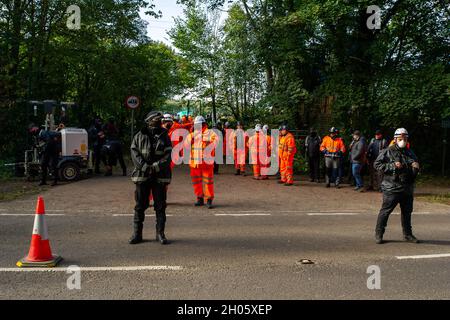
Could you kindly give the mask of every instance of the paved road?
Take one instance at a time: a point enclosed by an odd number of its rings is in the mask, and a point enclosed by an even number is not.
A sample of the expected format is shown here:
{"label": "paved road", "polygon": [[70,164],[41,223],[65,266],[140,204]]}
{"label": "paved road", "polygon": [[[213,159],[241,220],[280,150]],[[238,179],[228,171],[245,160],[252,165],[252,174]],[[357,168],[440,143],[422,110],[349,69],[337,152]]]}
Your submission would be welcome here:
{"label": "paved road", "polygon": [[[386,238],[391,242],[381,246],[375,245],[373,239],[374,226],[382,195],[375,193],[358,194],[347,188],[336,190],[303,181],[291,188],[278,185],[274,180],[258,182],[248,177],[235,177],[230,169],[216,177],[217,209],[195,208],[187,168],[176,168],[174,182],[170,187],[167,234],[173,243],[165,248],[154,242],[153,216],[150,211],[145,231],[146,243],[138,246],[128,246],[127,240],[131,234],[133,187],[129,179],[121,177],[97,178],[55,188],[44,193],[51,243],[54,250],[65,258],[61,269],[52,272],[36,271],[20,271],[14,268],[15,262],[27,252],[32,229],[35,196],[0,204],[0,299],[320,299],[450,299],[450,206],[420,202],[416,202],[416,214],[413,219],[416,235],[426,242],[418,245],[402,243],[399,215],[392,216]],[[64,269],[73,264],[81,267],[81,290],[68,290],[66,283],[69,276]],[[367,268],[373,265],[379,266],[381,271],[381,290],[368,290],[367,285]],[[302,259],[312,259],[316,264],[303,266],[297,262]]]}

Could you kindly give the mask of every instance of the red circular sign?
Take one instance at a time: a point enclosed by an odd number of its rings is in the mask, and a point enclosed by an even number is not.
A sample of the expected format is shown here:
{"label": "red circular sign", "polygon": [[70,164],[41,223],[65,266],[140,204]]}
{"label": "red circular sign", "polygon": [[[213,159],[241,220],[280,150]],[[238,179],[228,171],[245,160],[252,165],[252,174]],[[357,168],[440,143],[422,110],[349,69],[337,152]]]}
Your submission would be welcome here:
{"label": "red circular sign", "polygon": [[129,96],[126,101],[126,106],[130,109],[135,109],[139,108],[140,104],[140,99],[136,96]]}

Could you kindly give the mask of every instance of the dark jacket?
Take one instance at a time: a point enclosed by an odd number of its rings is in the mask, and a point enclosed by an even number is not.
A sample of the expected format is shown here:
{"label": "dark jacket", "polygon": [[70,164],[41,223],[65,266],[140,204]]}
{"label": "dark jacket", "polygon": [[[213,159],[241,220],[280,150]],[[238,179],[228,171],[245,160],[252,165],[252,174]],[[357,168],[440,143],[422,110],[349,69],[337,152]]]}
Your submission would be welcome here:
{"label": "dark jacket", "polygon": [[307,155],[310,158],[319,158],[320,156],[320,148],[322,140],[321,139],[318,135],[313,136],[309,135],[306,139],[305,144]]}
{"label": "dark jacket", "polygon": [[357,141],[353,140],[351,147],[350,155],[350,159],[352,163],[360,164],[364,164],[366,162],[366,158],[367,146],[366,141],[364,137],[362,137]]}
{"label": "dark jacket", "polygon": [[[415,180],[419,171],[412,168],[412,164],[419,161],[418,160],[415,154],[410,150],[406,148],[401,150],[396,144],[383,150],[375,161],[374,168],[383,172],[384,174],[384,178],[381,187],[384,193],[388,193],[409,192],[413,193]],[[398,170],[395,166],[396,161],[402,163],[403,168]]]}
{"label": "dark jacket", "polygon": [[162,128],[153,128],[155,129],[144,128],[134,137],[131,148],[131,155],[135,168],[132,174],[132,181],[137,184],[153,179],[159,183],[168,184],[171,182],[171,170],[170,166],[171,162],[172,144],[168,134],[168,131]]}
{"label": "dark jacket", "polygon": [[386,149],[388,146],[387,140],[385,139],[379,139],[381,140],[376,139],[372,139],[371,143],[369,145],[367,155],[368,160],[372,162],[376,160],[382,150]]}

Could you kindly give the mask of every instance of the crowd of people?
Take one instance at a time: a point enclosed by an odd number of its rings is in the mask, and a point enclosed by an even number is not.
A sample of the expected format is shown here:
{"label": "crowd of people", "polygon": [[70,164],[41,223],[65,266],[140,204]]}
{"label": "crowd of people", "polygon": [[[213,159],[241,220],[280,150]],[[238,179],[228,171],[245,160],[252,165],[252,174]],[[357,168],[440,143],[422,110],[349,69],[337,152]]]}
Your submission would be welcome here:
{"label": "crowd of people", "polygon": [[[273,160],[278,161],[279,175],[279,183],[288,187],[294,185],[294,161],[297,151],[296,140],[286,125],[281,126],[277,153],[277,157],[273,156],[273,138],[269,133],[269,127],[257,124],[252,135],[244,134],[242,123],[238,123],[236,130],[230,130],[230,124],[220,125],[211,130],[204,117],[188,118],[179,118],[159,112],[152,112],[144,119],[147,125],[134,137],[131,148],[131,155],[135,168],[131,177],[136,186],[136,202],[133,235],[129,244],[141,244],[145,213],[153,198],[156,215],[156,239],[162,244],[168,243],[165,233],[167,188],[171,181],[173,166],[184,156],[183,152],[190,152],[189,159],[190,173],[196,198],[195,207],[206,206],[213,210],[214,190],[214,175],[219,169],[215,152],[222,145],[224,158],[228,156],[231,145],[236,175],[245,175],[247,162],[253,165],[253,179],[267,181],[269,174],[277,173],[269,171]],[[413,207],[414,182],[420,168],[417,158],[411,150],[408,142],[409,134],[405,129],[398,129],[395,133],[394,139],[389,146],[379,130],[368,146],[360,131],[355,131],[349,149],[349,158],[355,183],[355,191],[362,191],[364,186],[360,171],[366,163],[370,167],[372,188],[384,192],[383,203],[379,216],[376,229],[376,242],[381,244],[389,216],[399,203],[401,208],[404,239],[409,242],[419,243],[412,233],[411,218]],[[312,181],[320,182],[320,157],[324,156],[326,171],[326,188],[333,184],[340,189],[346,150],[346,146],[337,128],[331,128],[329,135],[321,139],[313,128],[305,142]],[[186,138],[181,135],[173,136],[177,129],[184,129],[187,134]],[[183,142],[183,147],[174,152],[174,147]]]}

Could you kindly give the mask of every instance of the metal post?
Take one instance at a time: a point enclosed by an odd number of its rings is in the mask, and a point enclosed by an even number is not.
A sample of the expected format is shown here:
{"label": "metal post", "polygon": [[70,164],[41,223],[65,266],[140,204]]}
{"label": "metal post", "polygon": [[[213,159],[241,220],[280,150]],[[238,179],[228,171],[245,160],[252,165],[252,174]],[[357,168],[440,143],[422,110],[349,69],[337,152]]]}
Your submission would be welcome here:
{"label": "metal post", "polygon": [[133,141],[134,135],[134,109],[132,109],[132,113],[131,128],[131,141]]}
{"label": "metal post", "polygon": [[446,152],[448,141],[447,142],[447,137],[448,129],[447,128],[443,129],[445,130],[443,142],[443,152],[442,169],[442,176],[445,176],[446,170],[445,172],[446,156]]}

